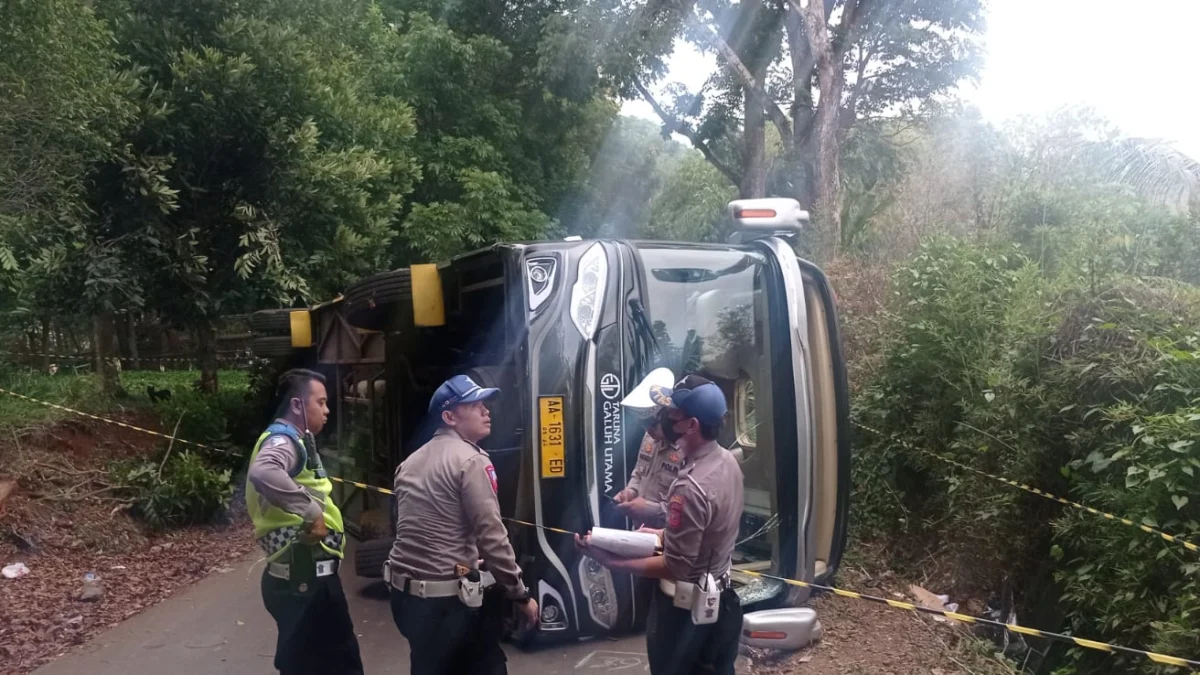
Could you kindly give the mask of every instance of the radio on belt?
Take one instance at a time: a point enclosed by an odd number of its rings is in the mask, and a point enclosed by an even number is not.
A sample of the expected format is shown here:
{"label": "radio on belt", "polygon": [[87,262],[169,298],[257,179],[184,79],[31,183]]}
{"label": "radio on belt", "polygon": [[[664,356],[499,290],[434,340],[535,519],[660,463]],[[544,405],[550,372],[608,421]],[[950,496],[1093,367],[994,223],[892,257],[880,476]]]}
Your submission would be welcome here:
{"label": "radio on belt", "polygon": [[706,573],[701,579],[699,583],[676,581],[673,602],[673,606],[681,609],[690,610],[693,624],[698,625],[705,625],[715,623],[719,616],[721,590],[715,578],[710,574]]}
{"label": "radio on belt", "polygon": [[659,541],[657,535],[647,532],[638,532],[609,528],[596,527],[591,530],[591,545],[623,558],[642,558],[654,556],[659,548]]}

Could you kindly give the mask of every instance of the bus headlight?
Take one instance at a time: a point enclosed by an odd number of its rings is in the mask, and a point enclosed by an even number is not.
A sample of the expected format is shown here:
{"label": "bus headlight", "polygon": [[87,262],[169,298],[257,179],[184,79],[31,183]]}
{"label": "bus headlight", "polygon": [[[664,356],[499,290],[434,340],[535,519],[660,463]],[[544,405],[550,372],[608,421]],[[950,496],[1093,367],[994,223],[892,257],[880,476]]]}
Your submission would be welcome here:
{"label": "bus headlight", "polygon": [[579,260],[577,278],[571,292],[570,311],[573,322],[584,340],[592,340],[599,322],[607,283],[608,265],[606,254],[601,244],[597,243],[589,248]]}

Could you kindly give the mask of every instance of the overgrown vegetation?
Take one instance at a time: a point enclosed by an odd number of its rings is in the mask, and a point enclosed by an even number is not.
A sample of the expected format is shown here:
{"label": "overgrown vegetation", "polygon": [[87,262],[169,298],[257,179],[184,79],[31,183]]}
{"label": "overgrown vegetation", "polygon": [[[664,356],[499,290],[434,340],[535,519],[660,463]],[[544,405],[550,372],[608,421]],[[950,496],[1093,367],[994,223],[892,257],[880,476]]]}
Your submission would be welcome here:
{"label": "overgrown vegetation", "polygon": [[[1075,634],[1182,656],[1200,652],[1200,556],[1142,532],[973,475],[920,451],[929,451],[1195,540],[1200,534],[1200,512],[1193,500],[1200,487],[1200,289],[1177,281],[1105,274],[1096,285],[1090,275],[1052,275],[1012,245],[975,245],[944,239],[923,245],[915,257],[898,268],[884,366],[856,401],[856,419],[883,434],[860,432],[855,470],[855,516],[860,536],[887,540],[896,563],[913,568],[931,554],[960,565],[959,592],[998,591],[1007,583],[1018,589],[1021,611],[1037,626],[1056,619],[1041,593],[1057,598],[1066,629]],[[1113,672],[1113,656],[1080,650],[1067,660],[1069,672]],[[1144,660],[1116,658],[1121,672],[1153,672]]]}
{"label": "overgrown vegetation", "polygon": [[178,527],[209,522],[228,507],[234,489],[231,469],[216,470],[209,467],[202,457],[187,450],[165,456],[160,462],[140,461],[119,463],[110,469],[111,478],[123,493],[134,500],[133,514],[141,518],[154,528]]}
{"label": "overgrown vegetation", "polygon": [[[105,468],[108,482],[119,496],[132,502],[131,513],[156,529],[210,522],[228,509],[234,488],[233,475],[244,468],[247,447],[238,441],[253,433],[249,428],[262,422],[257,416],[248,417],[249,375],[242,371],[222,371],[223,389],[218,395],[202,394],[196,386],[198,371],[133,371],[124,374],[124,382],[131,392],[123,400],[101,396],[94,375],[47,375],[9,366],[0,377],[0,387],[33,398],[109,418],[129,419],[135,424],[209,446],[214,450],[199,449],[162,439],[154,456],[124,460]],[[16,431],[78,417],[72,413],[6,395],[0,401],[0,426]],[[171,397],[152,402],[145,390],[150,387]]]}

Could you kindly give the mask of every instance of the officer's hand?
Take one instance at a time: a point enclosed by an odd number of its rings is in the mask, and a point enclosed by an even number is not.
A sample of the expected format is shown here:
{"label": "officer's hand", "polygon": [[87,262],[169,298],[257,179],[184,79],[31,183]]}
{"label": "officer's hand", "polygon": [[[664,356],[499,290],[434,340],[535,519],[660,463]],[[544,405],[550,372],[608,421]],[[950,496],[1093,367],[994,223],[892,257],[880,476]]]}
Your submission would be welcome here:
{"label": "officer's hand", "polygon": [[663,529],[658,529],[641,526],[636,531],[638,532],[654,534],[657,538],[660,549],[664,545],[663,538]]}
{"label": "officer's hand", "polygon": [[630,488],[626,488],[613,497],[614,502],[619,505],[636,498],[636,491]]}
{"label": "officer's hand", "polygon": [[306,534],[306,539],[311,543],[315,543],[324,539],[328,534],[328,529],[323,516],[312,522]]}
{"label": "officer's hand", "polygon": [[539,621],[539,608],[537,602],[532,598],[530,598],[518,606],[520,614],[529,626],[536,626]]}
{"label": "officer's hand", "polygon": [[648,501],[641,497],[637,497],[629,501],[618,504],[618,509],[624,514],[632,517],[637,520],[646,521],[661,513],[661,508],[656,504]]}
{"label": "officer's hand", "polygon": [[590,541],[590,532],[582,537],[576,533],[575,540],[577,548],[581,553],[594,560],[602,565],[608,566],[610,562],[614,560],[614,556],[610,553],[600,548],[592,547]]}

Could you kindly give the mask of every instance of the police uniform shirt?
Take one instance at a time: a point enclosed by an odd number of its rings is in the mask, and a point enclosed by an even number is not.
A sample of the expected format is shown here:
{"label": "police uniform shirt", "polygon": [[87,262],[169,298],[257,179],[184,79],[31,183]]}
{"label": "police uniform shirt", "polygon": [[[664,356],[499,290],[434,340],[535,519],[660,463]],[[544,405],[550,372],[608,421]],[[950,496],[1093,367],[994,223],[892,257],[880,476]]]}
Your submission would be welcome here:
{"label": "police uniform shirt", "polygon": [[453,430],[443,429],[397,468],[394,485],[397,504],[396,539],[389,556],[392,572],[419,580],[445,580],[455,578],[455,564],[474,568],[478,559],[483,557],[498,584],[509,597],[522,597],[526,590],[500,513],[495,470],[486,451],[464,439]]}
{"label": "police uniform shirt", "polygon": [[699,449],[688,458],[671,487],[667,499],[667,521],[663,537],[665,563],[674,580],[697,583],[707,572],[719,578],[730,572],[743,506],[743,474],[735,457],[714,441]]}
{"label": "police uniform shirt", "polygon": [[638,496],[658,506],[660,514],[657,518],[649,519],[646,524],[661,528],[666,521],[667,513],[666,501],[668,492],[683,465],[683,455],[664,440],[655,440],[647,433],[643,438],[636,464],[626,488],[634,490]]}
{"label": "police uniform shirt", "polygon": [[275,506],[286,512],[302,517],[306,523],[311,523],[322,517],[324,509],[324,495],[311,493],[291,479],[303,467],[299,466],[301,458],[293,440],[285,434],[274,434],[265,439],[253,463],[248,470],[248,478],[262,501]]}

